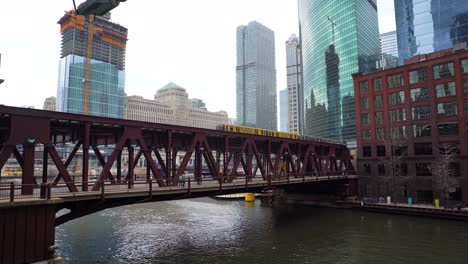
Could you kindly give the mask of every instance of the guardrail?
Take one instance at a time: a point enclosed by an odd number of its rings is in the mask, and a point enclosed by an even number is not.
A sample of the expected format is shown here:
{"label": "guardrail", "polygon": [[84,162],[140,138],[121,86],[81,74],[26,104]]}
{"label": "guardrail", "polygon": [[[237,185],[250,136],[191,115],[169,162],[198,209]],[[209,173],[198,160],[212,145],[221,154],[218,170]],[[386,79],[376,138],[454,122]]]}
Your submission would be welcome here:
{"label": "guardrail", "polygon": [[87,194],[100,194],[104,197],[105,193],[114,193],[147,190],[150,197],[154,191],[162,190],[185,189],[189,195],[193,189],[216,187],[221,191],[224,186],[237,186],[247,189],[254,184],[256,188],[260,183],[265,187],[271,188],[272,185],[304,182],[342,179],[355,174],[345,173],[329,173],[326,175],[311,174],[300,177],[294,177],[294,175],[287,175],[274,179],[264,179],[261,177],[254,177],[242,175],[235,177],[221,177],[220,179],[204,177],[200,178],[189,177],[179,180],[177,185],[172,184],[168,181],[168,185],[164,187],[160,187],[156,185],[153,179],[147,180],[144,178],[133,181],[124,180],[112,183],[109,181],[99,182],[100,187],[99,191],[91,191],[92,188],[98,181],[80,182],[73,182],[78,189],[82,189],[84,184],[87,184],[89,191],[70,192],[66,182],[62,182],[57,184],[50,183],[30,184],[19,184],[14,182],[6,183],[0,183],[0,201],[8,201],[13,202],[17,199],[45,199],[49,200],[54,197],[62,197],[70,195]]}

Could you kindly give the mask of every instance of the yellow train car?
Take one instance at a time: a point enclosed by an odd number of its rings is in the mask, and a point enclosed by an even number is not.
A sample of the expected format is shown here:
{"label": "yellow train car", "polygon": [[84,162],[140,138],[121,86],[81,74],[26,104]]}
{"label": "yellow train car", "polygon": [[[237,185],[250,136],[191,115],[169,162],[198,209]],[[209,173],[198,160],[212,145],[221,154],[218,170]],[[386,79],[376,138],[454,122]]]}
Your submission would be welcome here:
{"label": "yellow train car", "polygon": [[223,125],[218,127],[218,129],[231,132],[249,134],[268,136],[275,137],[293,139],[298,139],[299,137],[297,134],[272,130],[244,126],[225,124]]}

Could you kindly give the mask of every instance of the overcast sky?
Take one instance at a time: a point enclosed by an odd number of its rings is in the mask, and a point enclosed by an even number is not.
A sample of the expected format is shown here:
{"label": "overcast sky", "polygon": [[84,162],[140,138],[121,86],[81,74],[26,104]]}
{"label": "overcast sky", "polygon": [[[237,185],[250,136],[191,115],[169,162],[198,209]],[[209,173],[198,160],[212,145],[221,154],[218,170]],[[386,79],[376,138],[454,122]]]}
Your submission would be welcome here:
{"label": "overcast sky", "polygon": [[[286,88],[285,51],[285,42],[292,33],[298,34],[297,0],[175,0],[165,1],[143,0],[128,0],[112,12],[112,21],[129,28],[126,59],[126,94],[131,95],[140,95],[151,99],[157,90],[169,82],[173,82],[187,89],[190,98],[199,98],[205,101],[210,111],[226,110],[230,117],[235,117],[235,91],[236,27],[256,20],[275,31],[276,43],[277,90]],[[62,15],[73,6],[72,0],[20,1],[13,0],[0,2],[0,52],[2,56],[0,71],[0,79],[6,79],[0,87],[0,104],[42,108],[45,97],[56,96],[60,47],[60,28],[57,22]],[[393,0],[378,0],[380,33],[387,32],[395,29]],[[76,0],[77,5],[84,0]]]}

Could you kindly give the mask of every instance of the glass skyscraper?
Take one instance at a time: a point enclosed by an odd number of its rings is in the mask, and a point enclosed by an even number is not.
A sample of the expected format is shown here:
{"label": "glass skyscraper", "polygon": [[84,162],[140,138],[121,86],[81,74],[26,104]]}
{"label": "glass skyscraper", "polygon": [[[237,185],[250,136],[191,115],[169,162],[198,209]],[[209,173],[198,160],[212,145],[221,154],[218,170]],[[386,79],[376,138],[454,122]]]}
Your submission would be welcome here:
{"label": "glass skyscraper", "polygon": [[276,80],[274,31],[255,21],[251,21],[247,26],[239,26],[237,29],[237,55],[236,78],[236,118],[239,125],[277,130],[277,103]]}
{"label": "glass skyscraper", "polygon": [[401,65],[405,61],[403,60],[418,54],[424,54],[450,48],[456,44],[468,41],[468,0],[395,0],[395,14],[397,29],[397,33],[399,52],[399,59]]}
{"label": "glass skyscraper", "polygon": [[381,68],[390,68],[398,66],[398,48],[396,31],[390,31],[392,32],[388,32],[381,34],[380,33],[380,37],[382,56],[382,61],[380,65]]}
{"label": "glass skyscraper", "polygon": [[380,46],[376,0],[331,0],[327,1],[319,0],[299,0],[300,36],[302,51],[305,122],[304,134],[330,139],[352,141],[356,139],[354,99],[354,87],[352,74],[359,72],[369,72],[376,69],[380,55]]}
{"label": "glass skyscraper", "polygon": [[[125,63],[125,50],[127,38],[127,29],[117,24],[110,22],[109,16],[95,18],[92,26],[84,17],[76,15],[72,12],[67,12],[60,20],[62,39],[62,49],[59,67],[59,74],[57,98],[57,111],[117,118],[123,118],[125,91],[124,93],[125,77],[124,69]],[[91,54],[89,62],[89,70],[87,75],[87,54]],[[88,42],[89,37],[93,39]]]}

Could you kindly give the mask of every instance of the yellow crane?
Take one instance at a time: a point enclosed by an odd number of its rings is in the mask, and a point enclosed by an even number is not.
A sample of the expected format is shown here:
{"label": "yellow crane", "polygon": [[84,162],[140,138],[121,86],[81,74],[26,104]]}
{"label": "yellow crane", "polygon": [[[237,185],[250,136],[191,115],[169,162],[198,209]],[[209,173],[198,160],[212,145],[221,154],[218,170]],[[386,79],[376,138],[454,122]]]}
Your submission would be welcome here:
{"label": "yellow crane", "polygon": [[87,47],[86,56],[85,69],[85,73],[84,94],[83,99],[84,103],[83,112],[85,115],[89,115],[90,106],[89,102],[90,96],[91,74],[91,63],[93,47],[93,40],[95,31],[96,31],[94,27],[94,15],[90,15],[88,21],[88,28]]}

